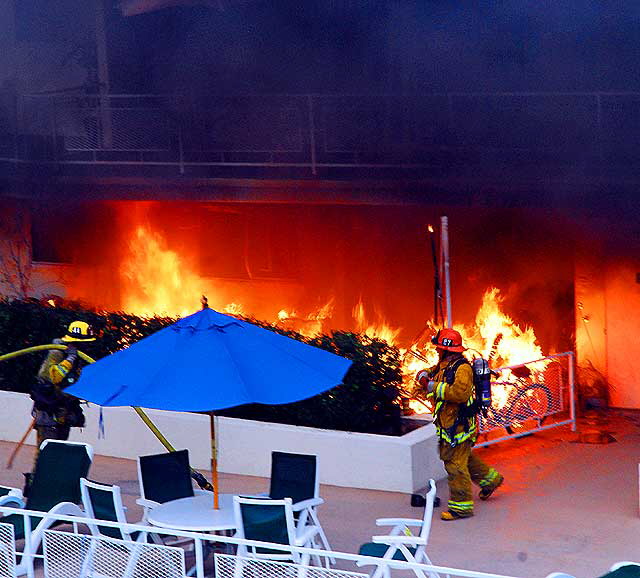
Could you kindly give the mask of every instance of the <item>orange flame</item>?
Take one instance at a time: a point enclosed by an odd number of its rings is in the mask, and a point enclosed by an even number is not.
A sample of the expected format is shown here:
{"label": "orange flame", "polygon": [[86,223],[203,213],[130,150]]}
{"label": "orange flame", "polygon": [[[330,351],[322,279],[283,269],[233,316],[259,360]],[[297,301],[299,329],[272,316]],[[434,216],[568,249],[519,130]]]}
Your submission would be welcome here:
{"label": "orange flame", "polygon": [[190,273],[178,254],[166,247],[164,239],[148,227],[140,225],[136,228],[128,244],[128,252],[120,268],[123,310],[142,315],[185,315],[193,312],[199,302],[200,295],[206,293],[203,280],[198,276]]}
{"label": "orange flame", "polygon": [[354,307],[352,313],[354,319],[356,323],[356,330],[372,338],[376,338],[386,341],[391,345],[395,345],[397,338],[401,331],[401,328],[395,328],[387,324],[380,314],[376,314],[377,320],[374,322],[368,321],[365,313],[365,309],[361,299],[359,301]]}
{"label": "orange flame", "polygon": [[322,333],[324,321],[332,317],[334,309],[334,298],[332,297],[321,307],[305,316],[300,316],[293,310],[281,309],[277,315],[277,322],[281,325],[295,330],[305,336],[312,337]]}
{"label": "orange flame", "polygon": [[[201,295],[206,294],[212,306],[229,314],[239,316],[248,315],[242,303],[232,302],[225,305],[217,294],[212,294],[211,282],[192,272],[188,262],[166,246],[165,240],[148,226],[140,225],[134,229],[128,244],[128,251],[120,267],[121,279],[122,309],[140,315],[185,315],[193,312],[198,306]],[[504,299],[496,287],[485,292],[473,325],[454,325],[461,334],[470,357],[478,354],[490,359],[492,367],[515,365],[539,359],[544,356],[531,327],[522,328],[500,309]],[[326,331],[333,315],[334,301],[333,297],[317,309],[302,315],[288,306],[280,308],[271,321],[311,337]],[[420,337],[407,348],[401,348],[403,380],[408,391],[414,388],[414,377],[419,370],[437,364],[437,352],[423,337],[437,331],[433,324],[427,323]],[[356,331],[398,346],[402,328],[391,326],[377,310],[372,318],[366,314],[364,303],[360,299],[352,311]],[[507,370],[493,389],[494,407],[500,407],[508,402],[510,386],[507,382],[516,380]],[[425,406],[416,402],[411,404],[414,411],[425,412]],[[533,370],[545,368],[543,361],[540,368],[530,366]]]}

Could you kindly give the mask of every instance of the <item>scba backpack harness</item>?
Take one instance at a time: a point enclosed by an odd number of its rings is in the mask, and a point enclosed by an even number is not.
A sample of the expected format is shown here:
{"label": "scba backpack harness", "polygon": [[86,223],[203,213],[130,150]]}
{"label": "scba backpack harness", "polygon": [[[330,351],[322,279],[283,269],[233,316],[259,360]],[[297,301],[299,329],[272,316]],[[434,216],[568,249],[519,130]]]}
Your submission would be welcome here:
{"label": "scba backpack harness", "polygon": [[445,381],[449,386],[454,383],[457,370],[464,364],[471,365],[473,374],[474,390],[473,402],[469,403],[460,403],[458,409],[457,417],[451,427],[445,428],[451,446],[454,447],[459,444],[456,438],[456,431],[461,424],[467,434],[469,432],[471,419],[481,413],[486,417],[488,409],[491,405],[491,378],[492,372],[489,366],[488,361],[482,358],[475,358],[472,363],[461,357],[445,368],[443,376]]}

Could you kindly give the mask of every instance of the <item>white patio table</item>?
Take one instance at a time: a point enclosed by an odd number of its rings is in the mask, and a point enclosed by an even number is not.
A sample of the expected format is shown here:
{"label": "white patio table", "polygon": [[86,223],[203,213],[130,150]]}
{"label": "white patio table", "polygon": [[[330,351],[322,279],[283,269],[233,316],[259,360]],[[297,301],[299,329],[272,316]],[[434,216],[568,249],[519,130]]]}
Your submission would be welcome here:
{"label": "white patio table", "polygon": [[179,499],[161,504],[151,509],[148,515],[149,524],[164,528],[198,532],[213,532],[236,531],[236,526],[234,515],[232,494],[220,494],[219,499],[219,509],[213,509],[213,493],[207,493]]}
{"label": "white patio table", "polygon": [[[148,520],[150,524],[163,528],[197,532],[204,532],[233,534],[237,528],[234,517],[233,494],[219,494],[219,509],[213,509],[213,494],[209,492],[205,494],[198,494],[192,497],[182,498],[161,504],[151,509],[148,515]],[[211,544],[205,543],[202,561],[188,570],[187,575],[192,576],[195,572],[199,578],[204,578],[204,570],[203,566],[204,560],[214,549]]]}

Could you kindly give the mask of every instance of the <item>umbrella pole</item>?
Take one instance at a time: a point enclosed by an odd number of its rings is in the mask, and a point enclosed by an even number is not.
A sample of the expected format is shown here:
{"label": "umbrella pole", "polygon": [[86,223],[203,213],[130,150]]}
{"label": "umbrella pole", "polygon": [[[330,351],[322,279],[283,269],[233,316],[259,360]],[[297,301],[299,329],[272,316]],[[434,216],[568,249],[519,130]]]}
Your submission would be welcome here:
{"label": "umbrella pole", "polygon": [[215,433],[215,417],[214,412],[210,412],[211,449],[211,468],[213,489],[214,501],[214,509],[219,509],[219,489],[218,482],[217,459],[216,434]]}

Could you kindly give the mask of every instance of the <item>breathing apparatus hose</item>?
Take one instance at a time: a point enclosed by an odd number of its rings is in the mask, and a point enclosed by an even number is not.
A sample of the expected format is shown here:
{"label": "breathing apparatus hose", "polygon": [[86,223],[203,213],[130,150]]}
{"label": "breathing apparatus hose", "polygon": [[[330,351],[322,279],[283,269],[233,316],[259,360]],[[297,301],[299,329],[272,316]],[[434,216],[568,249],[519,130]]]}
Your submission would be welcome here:
{"label": "breathing apparatus hose", "polygon": [[[5,361],[27,354],[56,349],[63,351],[67,350],[67,345],[52,344],[35,346],[0,355],[0,362]],[[177,451],[165,437],[141,407],[132,407],[145,424],[168,451],[171,452]],[[191,468],[191,475],[201,488],[212,492],[213,488],[211,485],[201,473]],[[8,466],[12,463],[17,452],[24,443],[29,432],[33,428],[33,420],[9,459]],[[96,360],[78,350],[78,356],[87,363],[94,363]]]}

